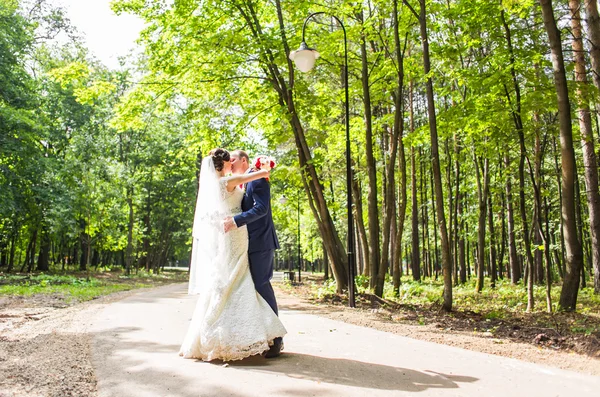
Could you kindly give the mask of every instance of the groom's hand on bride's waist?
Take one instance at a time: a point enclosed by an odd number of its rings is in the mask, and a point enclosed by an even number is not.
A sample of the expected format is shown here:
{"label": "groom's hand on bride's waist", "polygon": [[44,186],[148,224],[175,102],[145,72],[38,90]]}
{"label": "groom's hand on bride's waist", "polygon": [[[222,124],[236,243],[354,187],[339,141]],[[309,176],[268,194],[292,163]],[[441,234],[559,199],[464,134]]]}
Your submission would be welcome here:
{"label": "groom's hand on bride's waist", "polygon": [[224,232],[226,233],[236,228],[238,227],[234,221],[233,217],[226,217],[224,221]]}

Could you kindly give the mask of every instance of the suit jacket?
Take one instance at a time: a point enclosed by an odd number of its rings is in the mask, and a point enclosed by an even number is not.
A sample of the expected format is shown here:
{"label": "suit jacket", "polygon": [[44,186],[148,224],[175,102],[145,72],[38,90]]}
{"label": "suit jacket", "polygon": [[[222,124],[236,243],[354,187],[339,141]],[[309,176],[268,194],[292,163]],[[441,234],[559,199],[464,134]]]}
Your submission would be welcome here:
{"label": "suit jacket", "polygon": [[249,237],[249,253],[260,251],[273,250],[278,249],[279,245],[275,230],[270,203],[271,198],[270,191],[270,184],[266,179],[263,178],[247,183],[245,194],[242,201],[242,213],[233,217],[237,227],[247,225]]}

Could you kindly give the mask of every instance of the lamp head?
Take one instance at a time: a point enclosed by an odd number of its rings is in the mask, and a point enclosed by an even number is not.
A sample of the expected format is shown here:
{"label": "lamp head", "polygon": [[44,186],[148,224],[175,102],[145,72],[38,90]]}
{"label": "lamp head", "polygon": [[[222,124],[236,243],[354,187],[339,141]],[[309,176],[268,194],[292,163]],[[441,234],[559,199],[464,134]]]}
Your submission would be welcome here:
{"label": "lamp head", "polygon": [[316,49],[308,47],[306,43],[303,41],[298,49],[290,53],[289,58],[295,63],[297,68],[302,72],[306,72],[310,71],[314,67],[316,59],[318,59],[320,55]]}

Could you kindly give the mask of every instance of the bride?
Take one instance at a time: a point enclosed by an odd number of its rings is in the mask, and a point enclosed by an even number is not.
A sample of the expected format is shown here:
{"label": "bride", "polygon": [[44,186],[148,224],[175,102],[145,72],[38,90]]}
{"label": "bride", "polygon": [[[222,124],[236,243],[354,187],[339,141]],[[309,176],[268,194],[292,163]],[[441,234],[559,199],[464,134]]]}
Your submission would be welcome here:
{"label": "bride", "polygon": [[214,149],[202,162],[199,189],[194,219],[191,267],[188,294],[200,294],[193,316],[179,353],[183,358],[195,358],[207,361],[218,359],[225,361],[238,360],[265,352],[274,339],[285,335],[286,331],[282,323],[264,299],[256,292],[249,268],[248,253],[248,235],[246,225],[224,234],[223,219],[241,212],[241,203],[244,193],[240,186],[256,179],[269,177],[269,172],[264,170],[242,175],[226,176],[231,170],[230,154],[225,149]]}

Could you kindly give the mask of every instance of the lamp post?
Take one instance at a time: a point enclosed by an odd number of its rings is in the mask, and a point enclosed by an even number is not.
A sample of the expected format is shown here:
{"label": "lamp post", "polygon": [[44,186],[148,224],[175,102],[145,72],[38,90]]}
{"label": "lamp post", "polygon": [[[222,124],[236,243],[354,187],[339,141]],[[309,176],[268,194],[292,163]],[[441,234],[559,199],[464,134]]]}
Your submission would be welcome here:
{"label": "lamp post", "polygon": [[[347,193],[347,217],[348,221],[347,232],[347,251],[348,273],[349,307],[355,307],[355,293],[354,274],[355,270],[354,239],[354,232],[352,206],[352,180],[351,157],[350,134],[349,111],[348,63],[347,38],[345,27],[341,20],[334,15],[328,14],[340,24],[344,34],[344,72],[345,104],[346,149],[346,171]],[[322,12],[316,12],[309,15],[304,22],[302,30],[302,41],[299,49],[290,53],[289,58],[295,63],[297,68],[302,72],[308,72],[314,67],[316,59],[321,55],[315,49],[308,46],[305,41],[305,31],[307,23],[315,16],[328,13]]]}
{"label": "lamp post", "polygon": [[[301,283],[301,251],[300,228],[300,192],[298,192],[297,199],[297,259],[299,274],[298,279],[298,283]],[[283,196],[278,201],[284,206],[288,201],[287,197]]]}
{"label": "lamp post", "polygon": [[298,280],[299,285],[301,282],[301,268],[302,264],[301,251],[300,228],[300,192],[298,192],[297,199],[297,247],[298,267],[299,273]]}

